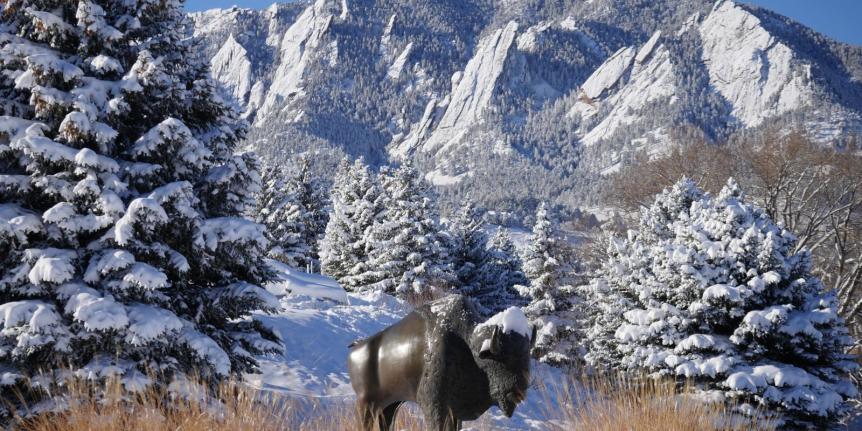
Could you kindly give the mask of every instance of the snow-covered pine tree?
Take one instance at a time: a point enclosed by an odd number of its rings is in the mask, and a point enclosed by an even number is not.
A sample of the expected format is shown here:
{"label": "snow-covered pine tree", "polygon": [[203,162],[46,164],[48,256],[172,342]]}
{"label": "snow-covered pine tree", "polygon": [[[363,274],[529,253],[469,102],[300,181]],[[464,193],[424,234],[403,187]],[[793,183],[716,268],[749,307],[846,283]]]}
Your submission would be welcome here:
{"label": "snow-covered pine tree", "polygon": [[323,182],[313,176],[310,167],[311,162],[306,154],[297,158],[294,175],[286,175],[280,165],[272,165],[264,169],[263,178],[263,191],[258,197],[258,205],[256,209],[256,220],[266,226],[271,240],[270,257],[293,267],[306,271],[316,272],[319,268],[319,241],[323,236],[328,217],[328,203],[325,193]]}
{"label": "snow-covered pine tree", "polygon": [[254,218],[256,222],[265,226],[269,240],[269,249],[267,253],[269,257],[296,267],[296,262],[293,255],[288,255],[284,246],[294,245],[299,242],[299,235],[296,231],[296,226],[287,222],[287,214],[291,204],[290,196],[287,190],[285,177],[281,166],[268,164],[263,167],[261,175],[262,189],[257,198],[257,205],[249,216]]}
{"label": "snow-covered pine tree", "polygon": [[503,229],[499,229],[490,240],[484,229],[484,224],[473,205],[469,203],[464,203],[460,212],[450,221],[447,229],[451,270],[455,279],[455,289],[461,293],[474,299],[480,311],[484,314],[490,316],[513,305],[523,305],[523,300],[514,289],[514,285],[527,283],[513,244]]}
{"label": "snow-covered pine tree", "polygon": [[671,230],[672,222],[689,211],[693,203],[704,199],[704,194],[692,181],[685,179],[678,182],[658,196],[650,207],[642,211],[639,224],[636,231],[629,231],[627,239],[608,238],[607,249],[608,260],[604,262],[588,285],[580,287],[581,295],[587,304],[585,313],[588,321],[585,336],[588,340],[587,362],[593,365],[613,369],[621,369],[623,355],[618,346],[614,333],[624,323],[623,314],[619,311],[633,308],[639,294],[634,288],[628,288],[640,283],[642,269],[651,259],[650,251],[643,243],[654,243],[672,238],[673,234]]}
{"label": "snow-covered pine tree", "polygon": [[516,285],[524,285],[528,283],[527,279],[522,269],[522,264],[512,241],[505,229],[499,227],[487,242],[484,262],[479,270],[481,283],[479,289],[473,295],[490,314],[494,314],[511,306],[525,305],[525,299],[518,294],[515,288]]}
{"label": "snow-covered pine tree", "polygon": [[286,185],[290,198],[291,203],[286,214],[286,223],[295,227],[294,230],[297,234],[297,241],[292,244],[283,244],[282,247],[286,255],[291,256],[295,263],[294,266],[301,268],[309,268],[314,272],[318,272],[320,267],[319,256],[319,241],[324,235],[329,216],[329,203],[327,187],[322,180],[314,175],[311,168],[311,159],[307,154],[303,154],[295,161],[295,175],[289,176]]}
{"label": "snow-covered pine tree", "polygon": [[440,233],[433,194],[416,169],[408,163],[396,169],[381,169],[380,176],[385,198],[383,204],[385,209],[379,220],[370,228],[367,242],[369,249],[368,271],[362,275],[361,290],[377,290],[395,294],[401,297],[413,297],[424,298],[432,296],[436,290],[449,288],[453,280],[448,267],[448,257]]}
{"label": "snow-covered pine tree", "polygon": [[466,296],[473,296],[481,289],[484,282],[482,271],[487,259],[487,246],[488,238],[483,229],[483,222],[479,217],[475,208],[471,203],[466,202],[462,204],[462,210],[448,223],[447,230],[449,242],[449,253],[452,272],[456,283],[455,289]]}
{"label": "snow-covered pine tree", "polygon": [[232,104],[221,100],[203,59],[193,53],[184,23],[185,17],[180,1],[9,0],[0,4],[0,115],[0,317],[0,361],[6,373],[2,384],[42,371],[68,367],[86,370],[89,376],[117,375],[124,384],[140,385],[148,368],[166,373],[198,370],[206,379],[255,369],[255,355],[280,349],[276,335],[248,316],[253,309],[274,310],[278,303],[258,285],[265,281],[263,227],[240,217],[258,187],[257,163],[252,155],[232,153],[245,128]]}
{"label": "snow-covered pine tree", "polygon": [[570,365],[577,362],[583,353],[576,340],[578,305],[580,301],[577,296],[575,287],[571,283],[571,262],[564,261],[564,247],[557,223],[549,214],[546,204],[542,202],[537,209],[536,218],[528,248],[523,252],[524,271],[529,281],[529,286],[517,286],[518,291],[530,301],[525,308],[525,313],[539,328],[533,354],[536,358],[554,365]]}
{"label": "snow-covered pine tree", "polygon": [[354,291],[363,285],[364,279],[363,275],[368,272],[368,247],[367,240],[372,226],[383,211],[382,194],[376,179],[362,160],[358,159],[352,164],[343,163],[335,177],[331,194],[332,206],[332,214],[325,230],[325,234],[321,244],[321,262],[322,272],[334,278],[347,290]]}
{"label": "snow-covered pine tree", "polygon": [[705,391],[740,402],[743,407],[760,405],[783,416],[785,428],[828,428],[846,412],[848,399],[857,393],[846,374],[857,367],[844,352],[851,342],[845,324],[837,314],[834,297],[811,272],[811,261],[808,252],[794,253],[795,236],[774,223],[760,208],[748,203],[732,179],[715,199],[701,192],[691,181],[683,180],[657,197],[656,202],[642,215],[640,231],[616,243],[599,277],[591,283],[594,304],[602,311],[589,332],[591,350],[587,358],[595,365],[615,364],[629,370],[693,380]]}

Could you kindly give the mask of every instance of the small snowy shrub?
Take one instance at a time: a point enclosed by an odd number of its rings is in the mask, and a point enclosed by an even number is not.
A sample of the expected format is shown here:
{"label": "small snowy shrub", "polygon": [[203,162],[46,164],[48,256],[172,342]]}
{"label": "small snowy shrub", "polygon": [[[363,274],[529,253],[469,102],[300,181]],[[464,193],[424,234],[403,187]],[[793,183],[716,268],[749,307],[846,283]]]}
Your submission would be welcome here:
{"label": "small snowy shrub", "polygon": [[240,217],[258,188],[257,160],[251,155],[232,152],[245,130],[232,104],[221,99],[204,61],[193,54],[180,1],[7,0],[0,5],[0,163],[0,361],[3,386],[40,372],[69,367],[91,378],[113,376],[134,387],[145,370],[158,370],[166,375],[196,369],[207,379],[255,369],[255,355],[280,349],[276,336],[249,317],[252,310],[272,310],[278,303],[259,285],[268,279],[263,260],[266,243],[263,227]]}
{"label": "small snowy shrub", "polygon": [[844,352],[851,342],[843,320],[836,313],[835,299],[812,273],[808,252],[796,250],[795,236],[772,221],[761,209],[749,204],[732,179],[716,198],[703,193],[691,181],[683,180],[657,197],[651,207],[643,212],[638,232],[631,232],[626,240],[615,240],[600,275],[586,289],[593,313],[593,325],[588,331],[590,351],[587,359],[594,365],[689,379],[709,394],[739,402],[743,409],[759,406],[781,414],[786,428],[826,427],[840,419],[847,410],[847,401],[857,393],[846,375],[856,367]]}

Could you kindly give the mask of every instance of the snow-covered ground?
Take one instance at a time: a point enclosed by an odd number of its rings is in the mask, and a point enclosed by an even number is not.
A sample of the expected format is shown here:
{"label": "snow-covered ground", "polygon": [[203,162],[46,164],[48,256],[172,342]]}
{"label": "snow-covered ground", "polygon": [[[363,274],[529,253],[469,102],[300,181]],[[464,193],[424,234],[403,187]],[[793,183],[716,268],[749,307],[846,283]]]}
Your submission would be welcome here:
{"label": "snow-covered ground", "polygon": [[[285,344],[285,355],[260,358],[262,374],[247,375],[247,381],[254,387],[290,396],[311,397],[320,399],[349,400],[353,397],[346,366],[348,346],[352,341],[371,335],[396,322],[411,310],[408,305],[389,295],[377,293],[360,295],[345,292],[334,280],[323,276],[303,273],[276,263],[272,263],[278,274],[278,280],[267,287],[269,291],[279,297],[282,310],[277,315],[260,315],[255,317],[279,332]],[[531,390],[523,404],[519,406],[512,419],[506,418],[498,408],[493,408],[485,415],[497,430],[545,429],[543,413],[546,409],[544,401],[535,390]],[[560,371],[534,363],[533,375],[549,382],[561,382]]]}

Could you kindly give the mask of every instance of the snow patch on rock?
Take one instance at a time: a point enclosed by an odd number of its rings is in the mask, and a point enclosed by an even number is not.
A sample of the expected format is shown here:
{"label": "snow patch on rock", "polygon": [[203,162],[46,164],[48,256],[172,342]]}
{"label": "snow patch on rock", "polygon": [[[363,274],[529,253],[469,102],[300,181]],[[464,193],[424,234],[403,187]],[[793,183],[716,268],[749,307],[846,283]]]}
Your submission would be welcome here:
{"label": "snow patch on rock", "polygon": [[654,50],[657,45],[662,34],[660,30],[654,33],[651,37],[641,48],[636,55],[635,60],[638,63],[643,63]]}
{"label": "snow patch on rock", "polygon": [[432,98],[426,106],[424,113],[419,122],[414,125],[406,137],[399,141],[394,140],[389,153],[393,157],[397,159],[404,159],[415,149],[419,146],[422,141],[432,132],[438,101],[436,98]]}
{"label": "snow patch on rock", "polygon": [[231,32],[227,40],[221,48],[211,60],[211,70],[212,76],[226,87],[239,103],[244,103],[251,89],[251,70],[252,66],[245,48],[237,42]]}
{"label": "snow patch on rock", "polygon": [[436,186],[451,186],[460,183],[466,174],[466,173],[458,175],[448,175],[443,173],[438,170],[433,170],[435,171],[428,172],[425,176],[426,181]]}
{"label": "snow patch on rock", "polygon": [[401,53],[395,60],[390,67],[387,72],[387,77],[394,81],[399,79],[401,75],[405,65],[413,48],[413,43],[410,41]]}
{"label": "snow patch on rock", "polygon": [[581,87],[583,94],[592,99],[597,99],[608,90],[617,84],[631,65],[636,53],[635,47],[625,47],[620,49],[615,53],[587,79]]}
{"label": "snow patch on rock", "polygon": [[314,4],[309,6],[297,19],[285,33],[280,46],[280,61],[271,85],[257,117],[256,124],[263,124],[265,117],[286,105],[292,100],[302,95],[302,83],[306,69],[318,47],[323,46],[325,38],[334,16],[329,12],[328,0],[317,0]]}
{"label": "snow patch on rock", "polygon": [[603,106],[610,105],[606,115],[594,126],[579,131],[582,136],[582,141],[587,147],[610,137],[622,127],[636,122],[642,118],[644,108],[649,104],[667,98],[671,104],[676,88],[674,81],[674,70],[669,51],[664,45],[660,44],[661,32],[656,32],[639,50],[634,47],[622,48],[609,59],[591,75],[581,88],[579,98],[569,112],[570,116],[579,116],[583,119],[589,119],[598,114]]}

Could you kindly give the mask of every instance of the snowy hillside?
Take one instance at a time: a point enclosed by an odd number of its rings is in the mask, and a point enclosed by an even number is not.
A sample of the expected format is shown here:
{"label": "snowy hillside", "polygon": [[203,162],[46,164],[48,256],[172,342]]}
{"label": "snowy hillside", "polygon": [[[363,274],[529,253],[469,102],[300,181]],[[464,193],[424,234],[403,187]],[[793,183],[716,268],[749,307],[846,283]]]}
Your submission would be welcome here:
{"label": "snowy hillside", "polygon": [[639,2],[628,0],[564,1],[548,7],[522,0],[501,3],[484,0],[422,2],[413,0],[338,1],[319,0],[272,6],[266,10],[226,9],[191,14],[211,58],[214,74],[238,100],[254,125],[249,142],[270,159],[309,148],[364,158],[371,163],[416,158],[437,185],[453,189],[453,202],[467,190],[500,188],[500,176],[517,177],[517,184],[496,193],[470,197],[487,207],[516,206],[538,196],[553,197],[565,206],[589,197],[589,187],[574,186],[614,171],[635,151],[661,152],[675,140],[701,136],[718,141],[738,132],[776,124],[804,128],[821,141],[862,130],[862,67],[858,63],[862,48],[842,45],[770,11],[728,0],[702,0]]}
{"label": "snowy hillside", "polygon": [[347,397],[353,394],[346,371],[346,361],[349,344],[355,340],[369,336],[396,322],[409,312],[409,306],[386,294],[349,295],[332,280],[324,276],[302,273],[283,265],[270,261],[279,271],[279,280],[266,288],[280,298],[281,309],[277,315],[261,315],[256,318],[278,331],[285,345],[284,357],[263,357],[261,363],[262,375],[250,375],[250,382],[260,388],[304,396],[327,397]]}
{"label": "snowy hillside", "polygon": [[[270,260],[271,265],[277,270],[277,281],[267,286],[268,290],[279,297],[281,309],[276,315],[257,315],[256,319],[277,330],[285,345],[284,355],[268,355],[260,358],[261,374],[247,374],[247,381],[254,387],[291,396],[351,401],[354,395],[346,368],[348,345],[355,340],[369,336],[398,321],[410,311],[409,306],[391,296],[382,293],[348,294],[328,277],[303,273]],[[495,407],[488,414],[496,429],[544,429],[541,419],[545,405],[534,390],[517,410],[513,419],[508,419]],[[549,381],[559,378],[560,371],[534,363],[533,375]]]}

